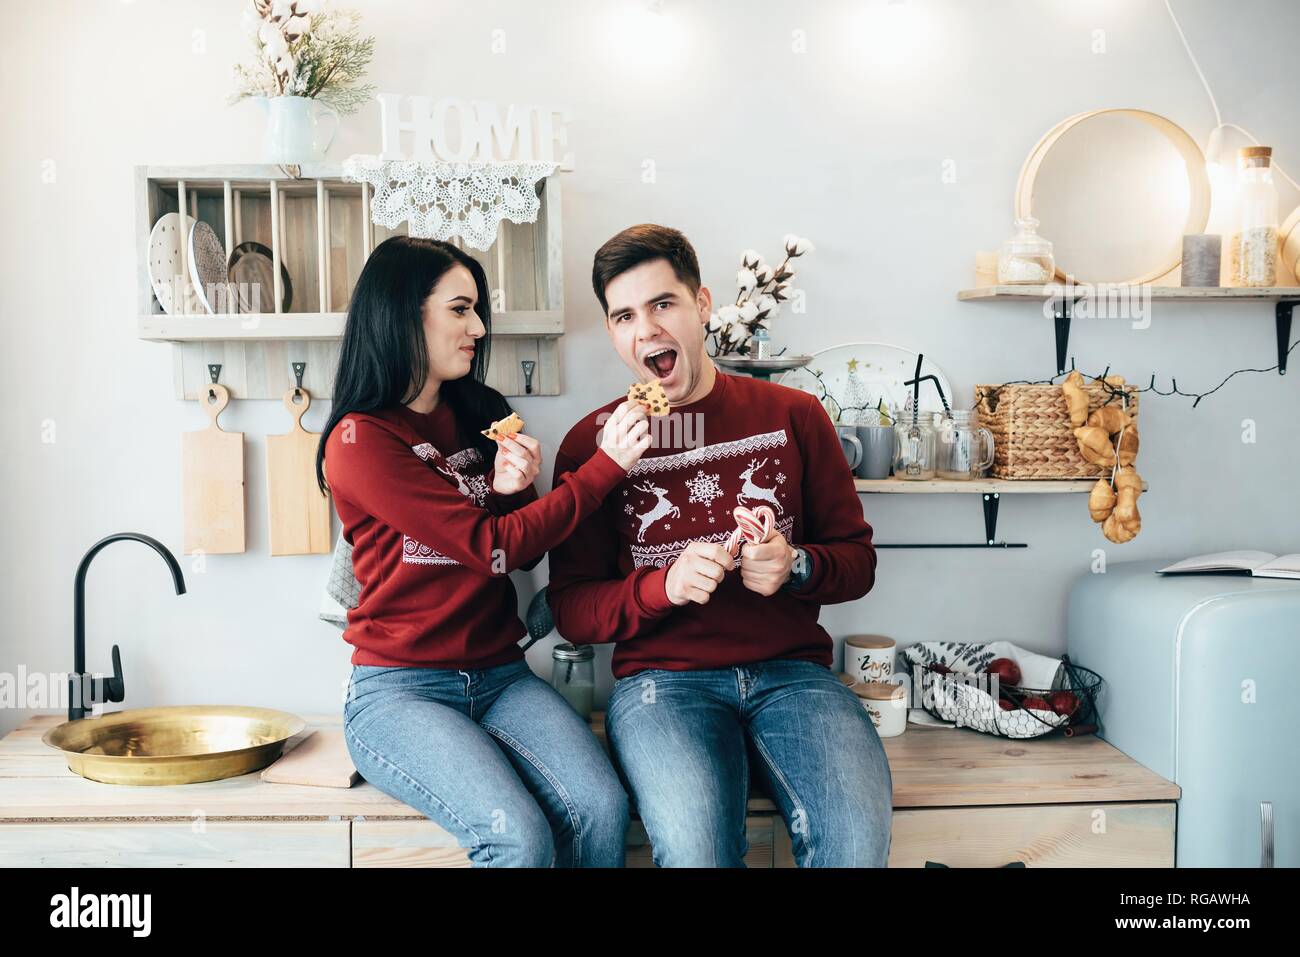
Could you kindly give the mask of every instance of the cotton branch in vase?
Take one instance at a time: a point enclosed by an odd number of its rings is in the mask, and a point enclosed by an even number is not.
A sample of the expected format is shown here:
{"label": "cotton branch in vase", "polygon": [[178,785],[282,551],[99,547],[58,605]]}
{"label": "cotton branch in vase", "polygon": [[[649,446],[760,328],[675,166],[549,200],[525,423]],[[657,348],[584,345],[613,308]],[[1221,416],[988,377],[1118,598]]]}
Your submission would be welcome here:
{"label": "cotton branch in vase", "polygon": [[353,113],[373,96],[375,86],[360,83],[374,53],[374,38],[361,35],[359,14],[353,11],[324,10],[324,0],[249,0],[241,22],[247,32],[255,37],[256,57],[235,67],[236,91],[231,98],[231,104],[250,97],[298,96],[317,99],[341,113]]}
{"label": "cotton branch in vase", "polygon": [[734,303],[723,307],[710,317],[708,328],[714,356],[734,354],[749,356],[752,340],[759,329],[767,330],[769,322],[776,317],[782,304],[794,296],[791,282],[796,274],[790,267],[791,261],[813,250],[813,246],[808,239],[789,234],[784,239],[785,257],[778,267],[772,268],[757,251],[751,249],[743,252],[741,267],[737,274],[738,295]]}

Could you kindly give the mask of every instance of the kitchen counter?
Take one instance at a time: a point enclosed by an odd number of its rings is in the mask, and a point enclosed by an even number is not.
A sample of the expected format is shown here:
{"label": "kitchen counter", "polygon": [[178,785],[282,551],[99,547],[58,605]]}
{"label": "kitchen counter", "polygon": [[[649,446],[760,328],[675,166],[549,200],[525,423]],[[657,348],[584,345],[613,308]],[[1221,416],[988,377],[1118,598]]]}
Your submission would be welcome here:
{"label": "kitchen counter", "polygon": [[[264,783],[256,773],[214,782],[162,787],[132,787],[91,782],[69,771],[60,752],[41,743],[41,735],[64,717],[39,714],[0,741],[0,866],[463,866],[468,860],[449,833],[364,781],[349,789]],[[910,725],[904,735],[884,740],[894,784],[894,832],[890,866],[921,866],[927,859],[959,866],[992,866],[1020,859],[1033,866],[1173,866],[1176,786],[1094,736],[1013,741],[971,731]],[[790,839],[772,801],[755,793],[748,804],[751,866],[791,864]],[[649,864],[651,850],[638,820],[629,833],[628,865]],[[287,742],[291,750],[313,729],[340,726],[341,716],[305,716],[309,729]],[[593,729],[603,741],[603,713],[593,715]]]}

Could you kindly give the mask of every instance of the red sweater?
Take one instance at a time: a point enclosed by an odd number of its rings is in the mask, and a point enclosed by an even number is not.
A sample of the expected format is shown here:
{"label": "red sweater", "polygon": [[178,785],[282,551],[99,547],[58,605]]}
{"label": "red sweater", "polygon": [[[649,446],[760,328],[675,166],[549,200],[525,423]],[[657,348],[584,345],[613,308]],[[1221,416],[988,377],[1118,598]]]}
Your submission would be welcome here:
{"label": "red sweater", "polygon": [[560,481],[555,492],[539,499],[533,488],[509,497],[493,493],[491,467],[473,447],[443,455],[458,447],[454,416],[444,401],[429,414],[419,414],[403,406],[367,414],[355,413],[338,422],[326,441],[326,475],[345,536],[353,547],[354,570],[361,587],[358,607],[349,610],[344,639],[353,645],[352,664],[481,669],[522,658],[517,642],[527,632],[517,614],[517,598],[507,572],[536,563],[544,552],[575,529],[627,473],[602,450]]}
{"label": "red sweater", "polygon": [[[604,506],[550,553],[549,601],[559,633],[574,643],[614,642],[613,674],[620,679],[647,668],[678,670],[712,669],[773,659],[799,659],[832,664],[832,639],[818,623],[820,605],[855,600],[873,587],[876,559],[871,533],[833,425],[819,402],[799,390],[720,372],[710,394],[655,421],[655,443],[611,493]],[[667,569],[692,540],[722,543],[736,525],[731,513],[736,504],[771,506],[776,516],[776,528],[791,543],[808,551],[812,575],[799,592],[782,589],[767,598],[744,587],[738,568],[729,573],[706,604],[671,605],[664,589]],[[590,414],[569,432],[556,455],[556,481],[589,460],[595,450],[599,416],[613,410],[618,400]]]}

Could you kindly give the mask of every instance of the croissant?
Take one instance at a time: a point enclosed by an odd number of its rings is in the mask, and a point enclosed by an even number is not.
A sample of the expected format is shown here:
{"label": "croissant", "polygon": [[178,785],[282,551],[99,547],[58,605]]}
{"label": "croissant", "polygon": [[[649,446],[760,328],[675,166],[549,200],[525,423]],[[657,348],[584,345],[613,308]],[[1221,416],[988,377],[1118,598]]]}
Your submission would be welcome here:
{"label": "croissant", "polygon": [[1103,524],[1103,534],[1109,540],[1117,544],[1123,544],[1135,538],[1139,532],[1141,527],[1140,516],[1134,518],[1132,522],[1128,523],[1122,522],[1117,514],[1113,513]]}
{"label": "croissant", "polygon": [[1081,374],[1076,370],[1070,373],[1062,383],[1062,389],[1072,426],[1076,428],[1084,425],[1087,419],[1089,398],[1083,387],[1084,381]]}
{"label": "croissant", "polygon": [[1074,429],[1074,434],[1079,443],[1080,453],[1086,461],[1099,466],[1110,467],[1115,464],[1115,456],[1109,434],[1104,428],[1092,425]]}
{"label": "croissant", "polygon": [[1110,515],[1116,503],[1116,495],[1110,484],[1105,478],[1100,478],[1093,487],[1090,493],[1088,505],[1092,521],[1099,523],[1104,522]]}
{"label": "croissant", "polygon": [[1130,424],[1121,432],[1118,445],[1118,457],[1120,466],[1131,466],[1135,460],[1139,445],[1139,436],[1136,427]]}
{"label": "croissant", "polygon": [[1122,409],[1114,405],[1105,405],[1093,411],[1088,417],[1087,425],[1102,428],[1109,434],[1113,434],[1130,425],[1132,420]]}
{"label": "croissant", "polygon": [[1103,526],[1103,533],[1109,539],[1117,543],[1127,542],[1137,535],[1141,527],[1141,518],[1137,506],[1137,500],[1142,490],[1142,479],[1130,466],[1117,471],[1115,478],[1116,504],[1113,511]]}

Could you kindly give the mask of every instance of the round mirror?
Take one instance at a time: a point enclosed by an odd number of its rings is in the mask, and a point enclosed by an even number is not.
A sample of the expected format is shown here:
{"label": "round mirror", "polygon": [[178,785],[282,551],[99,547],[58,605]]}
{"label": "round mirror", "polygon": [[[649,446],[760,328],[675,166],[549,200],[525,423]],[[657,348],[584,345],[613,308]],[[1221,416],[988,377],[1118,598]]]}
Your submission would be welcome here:
{"label": "round mirror", "polygon": [[1141,110],[1119,109],[1084,112],[1062,122],[1045,135],[1025,162],[1017,189],[1016,216],[1032,215],[1040,221],[1039,233],[1053,243],[1058,278],[1091,283],[1144,283],[1159,278],[1180,264],[1182,236],[1203,231],[1209,216],[1210,190],[1202,153],[1196,143],[1184,130],[1163,117]]}

